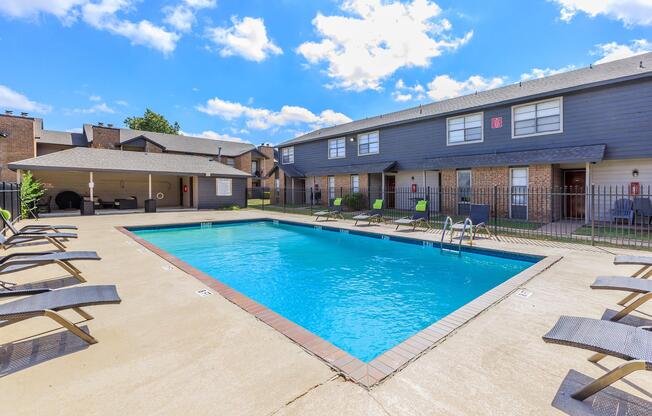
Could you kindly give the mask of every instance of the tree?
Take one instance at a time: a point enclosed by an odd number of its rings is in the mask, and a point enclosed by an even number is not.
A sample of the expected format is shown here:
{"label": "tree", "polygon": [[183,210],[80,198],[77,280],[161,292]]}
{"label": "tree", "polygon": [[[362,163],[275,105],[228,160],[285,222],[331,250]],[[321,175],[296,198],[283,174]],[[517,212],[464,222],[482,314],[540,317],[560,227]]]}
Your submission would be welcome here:
{"label": "tree", "polygon": [[36,205],[38,201],[43,195],[45,191],[43,185],[33,177],[31,171],[27,171],[22,177],[20,186],[21,206],[21,214],[22,218],[27,218],[31,215],[36,212]]}
{"label": "tree", "polygon": [[179,124],[176,121],[172,124],[162,115],[155,112],[147,108],[143,116],[141,117],[136,116],[132,117],[127,117],[124,121],[125,125],[131,129],[172,134],[179,134],[180,128]]}

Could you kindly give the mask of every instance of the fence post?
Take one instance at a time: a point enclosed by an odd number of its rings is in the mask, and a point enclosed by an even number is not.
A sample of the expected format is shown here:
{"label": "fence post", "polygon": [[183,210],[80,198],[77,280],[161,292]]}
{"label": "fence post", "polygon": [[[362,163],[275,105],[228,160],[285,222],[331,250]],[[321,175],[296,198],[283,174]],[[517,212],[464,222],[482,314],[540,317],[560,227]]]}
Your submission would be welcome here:
{"label": "fence post", "polygon": [[264,210],[265,194],[264,188],[261,188],[261,205],[263,212]]}
{"label": "fence post", "polygon": [[285,186],[283,189],[283,211],[285,214],[286,210],[287,192],[287,188]]}
{"label": "fence post", "polygon": [[595,206],[594,202],[595,186],[593,183],[591,186],[591,240],[591,245],[594,246],[595,244]]}
{"label": "fence post", "polygon": [[493,194],[493,204],[494,216],[493,220],[494,224],[494,234],[497,238],[498,218],[498,207],[497,203],[498,199],[498,189],[497,185],[494,185]]}
{"label": "fence post", "polygon": [[313,188],[311,185],[310,190],[310,214],[312,217],[313,209],[313,201],[314,199]]}

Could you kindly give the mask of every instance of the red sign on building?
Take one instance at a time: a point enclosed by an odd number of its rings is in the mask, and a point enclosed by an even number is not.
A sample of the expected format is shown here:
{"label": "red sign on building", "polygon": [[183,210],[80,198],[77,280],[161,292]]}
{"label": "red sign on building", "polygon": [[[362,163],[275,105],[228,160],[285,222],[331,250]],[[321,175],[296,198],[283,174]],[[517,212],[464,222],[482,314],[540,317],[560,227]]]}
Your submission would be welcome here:
{"label": "red sign on building", "polygon": [[503,117],[492,117],[491,122],[491,128],[494,129],[502,128],[503,126]]}

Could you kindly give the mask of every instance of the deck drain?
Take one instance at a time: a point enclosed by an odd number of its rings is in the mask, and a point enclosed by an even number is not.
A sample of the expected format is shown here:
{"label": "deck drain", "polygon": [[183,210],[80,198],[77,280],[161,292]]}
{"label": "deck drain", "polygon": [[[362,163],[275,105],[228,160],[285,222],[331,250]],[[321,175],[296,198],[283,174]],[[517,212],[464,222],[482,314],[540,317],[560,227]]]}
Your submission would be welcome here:
{"label": "deck drain", "polygon": [[197,290],[195,293],[201,297],[203,297],[208,296],[213,294],[210,290],[206,289],[200,289],[202,290]]}
{"label": "deck drain", "polygon": [[525,289],[519,289],[515,292],[515,296],[526,299],[532,296],[533,293],[532,292]]}

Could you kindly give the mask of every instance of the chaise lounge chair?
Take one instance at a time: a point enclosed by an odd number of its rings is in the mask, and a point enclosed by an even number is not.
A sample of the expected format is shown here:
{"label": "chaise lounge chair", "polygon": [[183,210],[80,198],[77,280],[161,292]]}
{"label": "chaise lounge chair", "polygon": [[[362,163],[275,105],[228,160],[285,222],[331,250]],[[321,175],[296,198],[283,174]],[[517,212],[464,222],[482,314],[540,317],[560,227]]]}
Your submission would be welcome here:
{"label": "chaise lounge chair", "polygon": [[[642,267],[630,277],[636,278],[647,279],[652,276],[652,256],[641,256],[621,255],[617,255],[614,259],[614,265],[638,265]],[[635,294],[630,294],[617,303],[622,306],[623,306],[637,295]]]}
{"label": "chaise lounge chair", "polygon": [[398,219],[393,222],[397,224],[396,229],[397,231],[400,225],[412,226],[414,231],[418,225],[423,225],[427,229],[431,228],[429,220],[428,200],[419,200],[415,206],[414,210],[411,216]]}
{"label": "chaise lounge chair", "polygon": [[14,253],[0,258],[0,275],[7,274],[45,265],[54,264],[58,265],[82,283],[86,281],[81,274],[81,271],[69,262],[80,260],[99,260],[101,259],[96,252],[90,251],[72,251],[70,252],[64,252]]}
{"label": "chaise lounge chair", "polygon": [[0,304],[0,326],[5,326],[28,319],[41,316],[50,318],[89,344],[98,343],[95,338],[56,312],[63,310],[72,309],[88,321],[94,318],[81,308],[87,306],[109,304],[117,304],[121,302],[115,286],[111,285],[102,286],[88,286],[60,289],[33,295],[7,303]]}
{"label": "chaise lounge chair", "polygon": [[69,233],[43,233],[38,232],[34,233],[27,233],[15,234],[7,237],[1,234],[0,235],[0,248],[6,249],[20,244],[37,242],[43,240],[55,246],[60,251],[65,251],[65,246],[61,240],[65,240],[73,238],[77,238],[77,234]]}
{"label": "chaise lounge chair", "polygon": [[325,210],[319,211],[313,214],[316,216],[315,221],[318,221],[320,217],[324,217],[327,221],[330,218],[343,218],[342,211],[342,198],[335,198],[333,202],[333,208],[329,210]]}
{"label": "chaise lounge chair", "polygon": [[384,203],[383,199],[376,199],[373,205],[371,210],[367,212],[353,217],[353,220],[355,220],[355,224],[357,227],[358,221],[368,221],[369,226],[374,220],[380,222],[383,218],[383,207]]}
{"label": "chaise lounge chair", "polygon": [[471,204],[470,207],[469,217],[463,222],[458,222],[452,225],[450,231],[450,242],[452,242],[455,232],[471,232],[470,245],[472,245],[476,234],[481,228],[488,233],[489,237],[493,236],[487,225],[490,219],[490,206],[487,204]]}
{"label": "chaise lounge chair", "polygon": [[605,320],[565,316],[561,316],[555,326],[542,338],[545,342],[585,349],[597,353],[590,357],[589,361],[596,363],[607,355],[623,359],[627,361],[573,394],[572,398],[582,401],[586,399],[631,373],[638,370],[652,370],[652,333],[643,327],[639,328]]}
{"label": "chaise lounge chair", "polygon": [[617,321],[628,315],[643,304],[652,299],[652,281],[650,280],[620,276],[600,276],[589,286],[593,289],[604,290],[617,290],[630,292],[632,299],[640,294],[642,295],[620,311],[608,319],[612,321]]}
{"label": "chaise lounge chair", "polygon": [[18,230],[15,226],[11,221],[11,215],[8,211],[0,209],[0,217],[7,228],[14,234],[19,234],[27,232],[46,232],[50,231],[54,232],[58,232],[61,230],[77,230],[77,226],[67,225],[59,225],[37,224],[33,224],[24,226],[19,229]]}

